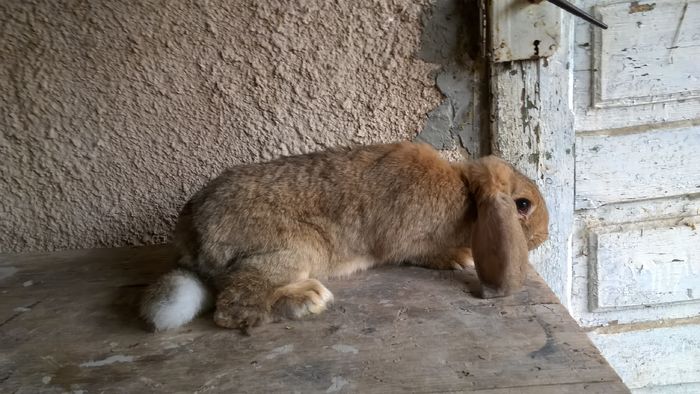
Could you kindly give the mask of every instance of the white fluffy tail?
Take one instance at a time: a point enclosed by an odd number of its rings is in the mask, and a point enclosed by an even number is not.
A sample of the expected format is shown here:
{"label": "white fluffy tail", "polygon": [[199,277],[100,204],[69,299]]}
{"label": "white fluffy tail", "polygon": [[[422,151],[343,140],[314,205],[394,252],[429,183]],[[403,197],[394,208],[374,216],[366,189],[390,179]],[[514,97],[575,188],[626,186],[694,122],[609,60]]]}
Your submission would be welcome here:
{"label": "white fluffy tail", "polygon": [[158,331],[176,328],[189,322],[201,312],[213,305],[212,293],[197,275],[189,271],[181,269],[176,269],[160,278],[148,288],[141,304],[141,316]]}

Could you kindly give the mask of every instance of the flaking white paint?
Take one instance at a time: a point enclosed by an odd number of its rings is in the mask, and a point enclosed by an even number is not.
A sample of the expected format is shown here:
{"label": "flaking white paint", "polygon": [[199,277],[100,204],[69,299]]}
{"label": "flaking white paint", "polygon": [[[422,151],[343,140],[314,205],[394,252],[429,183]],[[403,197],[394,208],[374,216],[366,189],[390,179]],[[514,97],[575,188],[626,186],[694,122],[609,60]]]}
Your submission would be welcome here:
{"label": "flaking white paint", "polygon": [[[491,88],[493,93],[492,108],[492,152],[505,158],[537,182],[550,209],[549,239],[530,255],[532,263],[565,306],[570,306],[571,265],[570,246],[573,220],[574,188],[574,119],[570,101],[571,69],[568,49],[572,38],[570,29],[563,28],[561,38],[562,50],[547,59],[496,64],[492,66]],[[562,18],[562,26],[570,26],[571,17],[565,14]]]}
{"label": "flaking white paint", "polygon": [[332,346],[332,349],[342,353],[347,353],[356,354],[358,353],[358,349],[352,346],[348,345],[341,344],[337,344]]}
{"label": "flaking white paint", "polygon": [[95,367],[99,367],[116,363],[129,363],[134,360],[134,356],[117,355],[113,355],[101,360],[90,361],[80,364],[80,367],[90,368]]}
{"label": "flaking white paint", "polygon": [[[697,39],[682,48],[677,44],[696,33],[699,24],[685,22],[697,19],[697,11],[686,21],[687,11],[695,9],[697,1],[628,2],[617,0],[585,0],[578,3],[586,10],[614,11],[600,17],[612,27],[608,30],[593,29],[587,22],[562,20],[564,31],[561,51],[548,62],[493,66],[492,92],[497,110],[494,117],[494,147],[509,158],[519,158],[531,174],[547,173],[542,156],[553,159],[557,172],[551,183],[572,192],[570,200],[565,192],[545,188],[546,198],[553,209],[550,244],[544,244],[548,259],[534,261],[539,271],[561,298],[581,325],[590,327],[607,326],[611,331],[591,334],[597,346],[630,386],[640,393],[681,393],[696,387],[700,377],[697,341],[700,335],[697,324],[686,324],[700,314],[700,303],[686,290],[696,288],[692,278],[680,278],[695,273],[695,263],[675,265],[673,260],[650,267],[652,279],[624,271],[658,251],[677,256],[697,256],[694,240],[700,206],[700,173],[697,159],[700,113],[700,100],[697,96]],[[542,127],[554,124],[562,128],[558,134],[541,133]],[[638,231],[650,230],[653,237],[644,242],[633,235]],[[575,141],[577,163],[565,160],[564,152],[573,153]],[[618,324],[626,324],[624,330],[613,333]],[[560,69],[557,60],[567,65]]]}
{"label": "flaking white paint", "polygon": [[595,245],[590,252],[595,258],[595,277],[590,279],[595,284],[590,306],[593,311],[600,309],[615,308],[619,309],[632,307],[641,308],[653,305],[684,302],[700,301],[700,230],[700,217],[690,217],[688,221],[675,224],[670,224],[664,221],[621,226],[621,228],[602,228],[594,230]]}
{"label": "flaking white paint", "polygon": [[649,12],[630,12],[630,4],[626,2],[595,6],[594,12],[611,26],[608,31],[595,30],[594,61],[595,66],[594,105],[598,107],[623,106],[700,98],[700,76],[697,71],[697,59],[700,54],[700,45],[697,41],[700,36],[700,1],[655,0]]}
{"label": "flaking white paint", "polygon": [[[673,327],[642,330],[613,334],[599,334],[594,331],[588,335],[596,346],[604,350],[606,358],[627,385],[632,389],[657,387],[659,392],[673,393],[683,391],[675,391],[672,387],[680,382],[696,382],[696,378],[700,375],[700,325],[694,324]],[[669,386],[667,390],[661,390],[662,386]]]}
{"label": "flaking white paint", "polygon": [[326,391],[328,393],[338,392],[342,390],[344,386],[345,386],[350,382],[341,376],[334,376],[331,380],[331,384]]}
{"label": "flaking white paint", "polygon": [[700,125],[688,127],[678,127],[651,131],[643,130],[633,133],[614,133],[586,135],[579,135],[576,140],[576,172],[575,176],[576,192],[576,209],[591,209],[607,203],[642,199],[679,196],[689,193],[700,193]]}
{"label": "flaking white paint", "polygon": [[282,346],[273,349],[264,357],[269,360],[277,357],[281,355],[287,354],[293,351],[294,350],[294,346],[293,344],[290,344]]}
{"label": "flaking white paint", "polygon": [[[700,112],[700,100],[697,96],[698,77],[696,63],[698,47],[696,38],[699,31],[697,1],[688,2],[671,0],[633,2],[616,0],[584,0],[579,4],[582,8],[595,13],[609,25],[609,30],[592,29],[590,24],[580,19],[575,20],[575,40],[571,50],[573,54],[574,83],[575,121],[577,131],[603,130],[690,120],[695,119]],[[681,19],[686,2],[685,18]],[[650,8],[647,12],[636,12]],[[617,46],[620,42],[628,45]],[[642,6],[634,8],[635,3]]]}
{"label": "flaking white paint", "polygon": [[[595,293],[599,285],[598,280],[601,276],[610,285],[617,280],[617,276],[597,273],[595,267],[599,264],[614,272],[615,268],[612,261],[599,260],[596,255],[595,234],[624,232],[632,235],[645,229],[681,227],[681,233],[692,234],[699,228],[694,222],[700,213],[700,200],[695,196],[683,196],[671,199],[656,199],[604,205],[594,210],[582,210],[576,214],[574,233],[572,301],[570,312],[583,326],[592,327],[613,324],[632,324],[659,320],[678,319],[700,315],[700,302],[683,302],[659,304],[643,304],[638,307],[609,307],[603,310],[594,310],[597,302]],[[677,242],[675,234],[671,234],[667,245],[674,248],[676,253],[685,252],[683,246],[688,244]],[[616,254],[625,255],[634,254],[636,249],[618,250]],[[680,295],[686,289],[666,290]],[[629,299],[626,303],[640,303]],[[614,287],[625,286],[627,281]]]}

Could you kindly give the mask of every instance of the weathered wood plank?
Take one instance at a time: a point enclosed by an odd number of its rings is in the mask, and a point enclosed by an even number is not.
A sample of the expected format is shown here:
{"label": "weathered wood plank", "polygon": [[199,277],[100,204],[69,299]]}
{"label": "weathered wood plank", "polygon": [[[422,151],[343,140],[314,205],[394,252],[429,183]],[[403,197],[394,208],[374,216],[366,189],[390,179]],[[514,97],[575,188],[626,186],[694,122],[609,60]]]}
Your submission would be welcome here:
{"label": "weathered wood plank", "polygon": [[[613,332],[616,327],[604,328],[591,332],[590,337],[601,349],[605,349],[606,357],[631,388],[641,388],[651,386],[675,385],[679,382],[696,382],[695,378],[700,374],[700,318],[696,318],[694,324],[682,324],[652,329],[643,326],[629,331]],[[686,391],[682,390],[674,391],[669,387],[667,392],[698,392],[693,390]]]}
{"label": "weathered wood plank", "polygon": [[672,225],[665,221],[634,223],[619,228],[611,227],[595,230],[595,245],[590,252],[595,262],[595,277],[591,278],[595,291],[592,298],[594,309],[613,309],[695,301],[700,300],[700,229],[700,217],[691,217]]}
{"label": "weathered wood plank", "polygon": [[700,48],[695,38],[700,30],[698,7],[700,3],[696,1],[686,2],[673,0],[638,2],[639,7],[635,7],[636,2],[622,2],[615,0],[585,0],[580,4],[583,8],[599,15],[611,27],[606,30],[592,29],[589,23],[579,19],[575,21],[575,41],[573,46],[574,84],[575,121],[577,131],[605,130],[637,126],[646,127],[651,124],[697,120],[700,113],[700,103],[697,67],[693,62]]}
{"label": "weathered wood plank", "polygon": [[[655,305],[647,304],[637,308],[609,309],[592,311],[590,306],[595,306],[597,281],[596,265],[600,264],[613,266],[615,264],[597,258],[595,234],[629,230],[635,226],[641,229],[658,228],[674,228],[681,225],[691,230],[697,227],[697,216],[700,212],[700,195],[693,195],[667,199],[658,199],[608,204],[593,210],[584,210],[577,213],[574,249],[572,299],[571,312],[583,326],[598,326],[617,323],[622,324],[672,319],[679,319],[700,315],[700,302],[691,302],[671,303]],[[634,254],[635,250],[616,250],[613,255]],[[673,246],[674,254],[683,249],[679,244],[677,248],[675,239],[666,246]],[[614,276],[605,279],[613,286]],[[624,287],[625,281],[619,287]]]}
{"label": "weathered wood plank", "polygon": [[580,383],[553,385],[523,386],[508,388],[477,390],[473,391],[482,394],[575,394],[583,393],[590,394],[611,394],[623,392],[629,392],[624,387],[623,389],[612,387],[607,383],[593,382],[588,383]]}
{"label": "weathered wood plank", "polygon": [[625,134],[586,135],[577,137],[576,144],[576,209],[586,209],[595,208],[606,203],[674,196],[700,192],[700,125],[689,128],[675,128]]}
{"label": "weathered wood plank", "polygon": [[105,392],[395,392],[399,390],[417,392],[491,390],[498,392],[537,392],[560,384],[564,392],[586,386],[602,392],[627,392],[619,379],[535,273],[530,273],[526,289],[512,297],[495,300],[482,300],[469,295],[477,284],[474,271],[440,272],[411,267],[393,267],[371,270],[348,279],[327,282],[338,300],[329,312],[309,320],[271,324],[256,330],[248,337],[215,327],[208,315],[177,331],[149,334],[135,314],[135,304],[144,285],[166,270],[173,253],[168,247],[158,247],[0,257],[0,265],[17,271],[0,281],[0,376],[3,391],[24,393],[76,391]]}
{"label": "weathered wood plank", "polygon": [[569,52],[572,40],[571,31],[571,15],[564,14],[561,21],[562,31],[560,48],[555,55],[547,59],[496,64],[491,66],[491,91],[492,149],[494,154],[500,155],[537,182],[550,209],[549,239],[532,254],[532,263],[565,306],[570,305],[571,271],[571,260],[570,249],[573,224],[574,176],[574,121],[570,83],[573,69],[570,63]]}
{"label": "weathered wood plank", "polygon": [[696,58],[700,55],[700,45],[696,44],[700,33],[700,1],[681,2],[674,0],[658,0],[636,9],[626,2],[595,6],[595,12],[610,25],[608,31],[595,30],[595,44],[593,49],[595,69],[594,105],[598,107],[623,106],[700,98],[700,79],[698,75]]}

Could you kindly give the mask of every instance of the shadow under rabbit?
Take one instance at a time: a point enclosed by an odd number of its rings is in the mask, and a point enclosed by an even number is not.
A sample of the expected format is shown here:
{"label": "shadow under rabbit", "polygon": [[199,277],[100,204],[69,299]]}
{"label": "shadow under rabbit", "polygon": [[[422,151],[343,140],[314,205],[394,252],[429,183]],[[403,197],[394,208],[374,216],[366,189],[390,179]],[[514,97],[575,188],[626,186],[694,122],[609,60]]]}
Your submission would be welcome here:
{"label": "shadow under rabbit", "polygon": [[[427,304],[433,297],[448,298],[450,304],[458,306],[462,304],[470,306],[494,304],[516,305],[529,296],[528,286],[540,286],[537,281],[528,278],[522,290],[508,297],[494,301],[479,298],[480,282],[473,267],[454,271],[441,271],[401,264],[375,268],[343,278],[329,279],[325,283],[335,295],[335,301],[324,313],[303,319],[319,324],[333,322],[332,326],[339,327],[345,318],[366,321],[368,329],[378,329],[393,322],[394,317],[377,311],[401,308],[403,299],[417,293],[425,297]],[[176,253],[170,244],[150,247],[110,249],[105,251],[101,260],[75,262],[91,273],[95,284],[106,282],[110,283],[111,299],[107,300],[109,314],[96,313],[95,318],[107,321],[112,325],[120,325],[131,330],[148,331],[149,327],[138,317],[138,305],[142,294],[148,283],[164,273],[174,264]],[[196,318],[196,327],[215,328],[210,310]],[[404,312],[412,319],[421,317],[422,309],[411,307]],[[281,320],[276,323],[287,325],[294,324],[295,320]],[[262,327],[251,332],[259,332]],[[96,305],[96,309],[105,307]]]}

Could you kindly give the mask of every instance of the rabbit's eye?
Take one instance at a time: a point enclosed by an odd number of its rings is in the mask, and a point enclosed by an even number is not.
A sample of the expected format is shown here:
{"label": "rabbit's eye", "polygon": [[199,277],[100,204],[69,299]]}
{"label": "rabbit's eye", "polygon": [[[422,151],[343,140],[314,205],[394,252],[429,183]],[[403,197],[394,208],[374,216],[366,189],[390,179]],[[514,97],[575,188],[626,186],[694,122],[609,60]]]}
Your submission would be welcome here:
{"label": "rabbit's eye", "polygon": [[528,213],[529,213],[531,206],[531,201],[525,198],[520,198],[515,200],[516,207],[519,213],[524,215]]}

